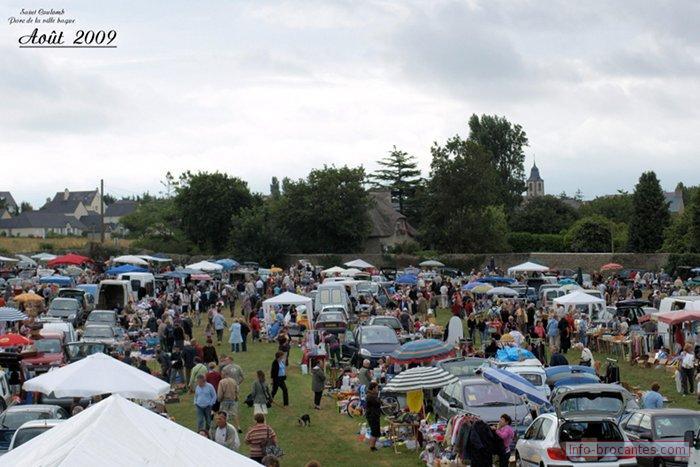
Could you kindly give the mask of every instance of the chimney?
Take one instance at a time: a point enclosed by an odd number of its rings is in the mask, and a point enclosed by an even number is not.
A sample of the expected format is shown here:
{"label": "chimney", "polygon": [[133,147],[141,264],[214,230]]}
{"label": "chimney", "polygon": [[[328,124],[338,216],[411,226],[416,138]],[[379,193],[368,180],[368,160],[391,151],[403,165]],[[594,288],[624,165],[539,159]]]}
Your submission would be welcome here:
{"label": "chimney", "polygon": [[66,202],[69,198],[69,190],[66,188],[65,188],[63,197]]}

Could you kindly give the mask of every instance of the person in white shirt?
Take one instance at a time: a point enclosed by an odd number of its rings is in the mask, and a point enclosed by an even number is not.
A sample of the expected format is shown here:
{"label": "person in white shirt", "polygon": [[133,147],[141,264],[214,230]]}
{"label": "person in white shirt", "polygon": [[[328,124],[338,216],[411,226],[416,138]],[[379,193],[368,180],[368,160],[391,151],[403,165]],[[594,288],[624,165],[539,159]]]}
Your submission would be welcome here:
{"label": "person in white shirt", "polygon": [[594,367],[595,363],[593,355],[590,349],[586,347],[583,343],[579,342],[573,347],[581,350],[580,365]]}
{"label": "person in white shirt", "polygon": [[681,354],[681,365],[680,365],[683,396],[694,393],[694,378],[695,358],[693,344],[689,343],[685,345],[684,350]]}
{"label": "person in white shirt", "polygon": [[232,450],[238,450],[240,446],[240,439],[236,428],[227,422],[227,412],[221,411],[216,414],[215,423],[212,424],[209,430],[209,435],[210,439],[223,446]]}
{"label": "person in white shirt", "polygon": [[448,288],[446,284],[442,284],[440,288],[440,307],[443,308],[447,308],[448,306]]}

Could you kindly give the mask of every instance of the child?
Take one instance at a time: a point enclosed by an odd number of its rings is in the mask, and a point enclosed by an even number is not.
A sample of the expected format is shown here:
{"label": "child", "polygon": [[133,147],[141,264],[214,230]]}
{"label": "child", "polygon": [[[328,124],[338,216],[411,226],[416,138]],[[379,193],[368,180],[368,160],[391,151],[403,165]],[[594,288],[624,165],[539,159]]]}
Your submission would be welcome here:
{"label": "child", "polygon": [[514,430],[511,425],[512,421],[511,417],[507,414],[502,414],[496,428],[494,428],[497,435],[503,442],[503,449],[499,455],[499,463],[500,467],[508,467],[509,463],[511,445],[515,435]]}

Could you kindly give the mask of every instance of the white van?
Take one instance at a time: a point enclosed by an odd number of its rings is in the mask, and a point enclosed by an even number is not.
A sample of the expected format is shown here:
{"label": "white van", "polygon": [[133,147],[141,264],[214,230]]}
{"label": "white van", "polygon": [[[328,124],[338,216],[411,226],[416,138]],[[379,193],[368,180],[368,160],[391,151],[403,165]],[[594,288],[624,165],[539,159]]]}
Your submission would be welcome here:
{"label": "white van", "polygon": [[134,294],[131,286],[131,282],[126,280],[102,280],[99,285],[96,309],[109,310],[119,309],[128,312],[132,312],[132,305],[134,301]]}
{"label": "white van", "polygon": [[[663,339],[665,347],[670,347],[670,333],[671,329],[670,325],[659,320],[658,317],[668,313],[682,310],[695,311],[700,311],[700,296],[679,296],[677,297],[669,297],[662,299],[659,308],[659,312],[652,315],[652,318],[658,321],[657,329],[658,333]],[[693,323],[693,329],[697,332],[700,323]]]}
{"label": "white van", "polygon": [[314,313],[317,315],[325,308],[329,306],[342,307],[345,311],[349,316],[351,311],[350,306],[351,303],[344,282],[335,282],[325,283],[318,285],[316,296],[314,302]]}
{"label": "white van", "polygon": [[152,273],[144,272],[132,272],[130,273],[123,273],[118,275],[116,279],[128,281],[131,283],[132,290],[136,292],[137,296],[136,299],[141,299],[144,295],[154,296],[155,286],[155,277]]}

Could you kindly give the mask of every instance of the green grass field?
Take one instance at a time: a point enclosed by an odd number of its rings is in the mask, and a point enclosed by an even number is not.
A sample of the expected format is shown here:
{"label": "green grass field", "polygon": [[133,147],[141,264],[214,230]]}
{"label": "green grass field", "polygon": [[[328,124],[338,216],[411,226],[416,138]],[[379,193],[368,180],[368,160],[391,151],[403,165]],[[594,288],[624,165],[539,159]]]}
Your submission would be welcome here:
{"label": "green grass field", "polygon": [[[398,455],[390,448],[382,448],[375,452],[370,452],[367,444],[358,440],[359,426],[365,419],[354,419],[338,413],[335,400],[324,396],[322,412],[314,410],[310,376],[301,374],[299,363],[301,359],[300,349],[296,347],[291,351],[287,383],[289,389],[290,407],[281,407],[282,395],[277,393],[276,401],[281,405],[275,405],[269,410],[268,421],[277,433],[280,444],[285,451],[283,465],[300,466],[311,460],[316,460],[325,466],[357,466],[361,465],[382,466],[421,466],[417,451],[400,450]],[[622,380],[645,391],[655,380],[661,384],[661,392],[671,400],[669,406],[697,409],[698,405],[694,396],[682,397],[676,393],[672,373],[664,369],[634,367],[627,362],[619,362]],[[278,345],[263,342],[248,344],[248,352],[233,354],[235,362],[243,368],[246,377],[241,390],[243,399],[250,391],[255,373],[260,368],[267,376]],[[191,394],[184,394],[178,404],[168,404],[168,410],[178,423],[194,430],[196,426],[194,409]],[[241,402],[239,413],[244,434],[253,421],[251,409]],[[311,416],[311,427],[303,428],[298,426],[297,418],[306,412]],[[218,355],[231,355],[227,332],[223,344],[217,346]],[[570,350],[567,356],[572,364],[578,361],[577,351]],[[449,317],[448,310],[438,312],[439,321],[445,322]],[[197,328],[194,333],[199,342],[203,342],[203,328]],[[596,354],[595,358],[604,362],[605,354]],[[248,448],[243,444],[241,453],[248,455]]]}

